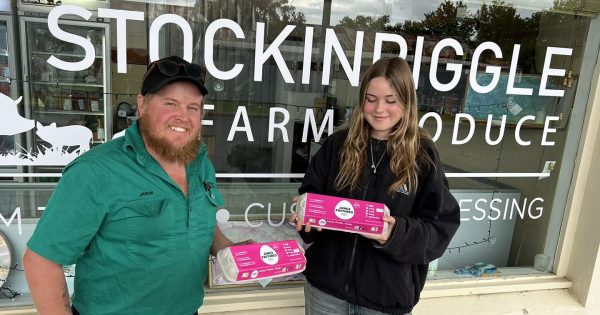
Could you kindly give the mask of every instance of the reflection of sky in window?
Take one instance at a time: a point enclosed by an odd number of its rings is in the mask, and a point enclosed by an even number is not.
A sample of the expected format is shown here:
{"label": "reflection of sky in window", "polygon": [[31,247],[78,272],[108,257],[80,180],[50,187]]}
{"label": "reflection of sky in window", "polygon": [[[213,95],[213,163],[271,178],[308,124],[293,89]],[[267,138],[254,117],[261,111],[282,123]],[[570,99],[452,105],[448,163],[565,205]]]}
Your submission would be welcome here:
{"label": "reflection of sky in window", "polygon": [[[419,21],[424,18],[424,14],[435,10],[443,1],[441,0],[433,1],[411,0],[372,0],[368,1],[360,0],[332,0],[331,17],[330,25],[336,25],[342,18],[346,16],[354,19],[357,15],[372,16],[381,16],[386,14],[390,14],[390,24],[394,24],[408,20]],[[289,0],[289,4],[293,5],[297,11],[302,12],[306,15],[307,23],[320,25],[322,21],[323,8],[324,0]],[[529,17],[531,13],[550,8],[553,4],[553,0],[505,0],[505,3],[512,3],[522,17]],[[480,7],[483,2],[491,6],[492,0],[462,0],[467,6],[468,13],[475,13]]]}
{"label": "reflection of sky in window", "polygon": [[[505,0],[505,3],[514,5],[512,6],[517,9],[517,13],[523,18],[530,17],[533,13],[552,8],[554,0]],[[488,0],[462,0],[467,5],[469,13],[475,13],[479,7],[484,3],[491,6],[492,2]]]}

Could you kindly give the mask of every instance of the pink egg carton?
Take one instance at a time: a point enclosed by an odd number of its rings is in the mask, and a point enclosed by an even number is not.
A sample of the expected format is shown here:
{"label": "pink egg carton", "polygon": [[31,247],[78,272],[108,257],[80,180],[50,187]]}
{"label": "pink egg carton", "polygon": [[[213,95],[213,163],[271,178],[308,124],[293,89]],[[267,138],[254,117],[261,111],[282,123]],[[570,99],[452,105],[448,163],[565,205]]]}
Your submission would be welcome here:
{"label": "pink egg carton", "polygon": [[306,266],[306,260],[303,249],[296,240],[285,240],[281,241],[269,242],[231,246],[217,252],[217,261],[223,271],[225,278],[231,282],[246,282],[277,277],[290,275],[302,272]]}
{"label": "pink egg carton", "polygon": [[310,193],[306,193],[299,196],[297,203],[296,210],[298,220],[303,223],[310,222],[312,227],[320,227],[326,229],[356,233],[382,235],[387,235],[389,231],[388,223],[382,220],[384,215],[389,215],[389,210],[385,204],[375,202]]}

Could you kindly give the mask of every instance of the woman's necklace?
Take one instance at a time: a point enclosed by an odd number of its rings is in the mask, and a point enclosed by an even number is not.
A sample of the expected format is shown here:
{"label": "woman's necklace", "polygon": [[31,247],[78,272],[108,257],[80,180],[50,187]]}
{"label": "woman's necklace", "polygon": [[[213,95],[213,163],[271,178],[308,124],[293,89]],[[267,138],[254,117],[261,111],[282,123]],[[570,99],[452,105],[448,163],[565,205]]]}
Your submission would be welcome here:
{"label": "woman's necklace", "polygon": [[371,158],[372,162],[371,167],[373,169],[373,173],[376,174],[377,168],[381,162],[386,152],[385,148],[378,162],[375,165],[373,151],[373,146],[372,139],[370,139],[370,148]]}

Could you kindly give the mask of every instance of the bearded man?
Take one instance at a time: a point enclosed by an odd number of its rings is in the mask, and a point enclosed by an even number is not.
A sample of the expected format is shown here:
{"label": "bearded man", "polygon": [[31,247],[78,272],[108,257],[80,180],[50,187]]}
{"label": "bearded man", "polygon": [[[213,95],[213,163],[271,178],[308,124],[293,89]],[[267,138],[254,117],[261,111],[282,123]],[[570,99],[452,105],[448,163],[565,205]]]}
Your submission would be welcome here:
{"label": "bearded man", "polygon": [[[216,208],[225,202],[217,188],[214,168],[207,156],[207,149],[200,141],[203,101],[208,92],[204,84],[205,69],[174,56],[152,62],[144,76],[140,95],[137,97],[139,120],[126,130],[125,136],[105,143],[87,152],[65,167],[63,174],[30,241],[24,259],[26,275],[39,314],[195,314],[202,303],[204,294],[203,284],[207,275],[209,254],[231,245],[231,241],[224,236],[216,225]],[[75,287],[71,302],[69,297],[62,266],[76,264]]]}

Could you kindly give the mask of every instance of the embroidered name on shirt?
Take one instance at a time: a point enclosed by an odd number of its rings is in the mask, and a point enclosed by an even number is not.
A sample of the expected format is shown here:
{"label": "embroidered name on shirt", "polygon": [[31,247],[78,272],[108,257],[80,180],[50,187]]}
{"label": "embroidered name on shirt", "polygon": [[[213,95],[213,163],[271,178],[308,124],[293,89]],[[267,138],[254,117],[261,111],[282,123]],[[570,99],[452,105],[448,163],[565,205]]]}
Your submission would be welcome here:
{"label": "embroidered name on shirt", "polygon": [[408,189],[406,184],[405,184],[400,188],[395,191],[401,193],[405,195],[409,195]]}
{"label": "embroidered name on shirt", "polygon": [[152,191],[148,191],[146,192],[141,192],[139,196],[141,197],[144,196],[148,196],[153,195],[153,192]]}

